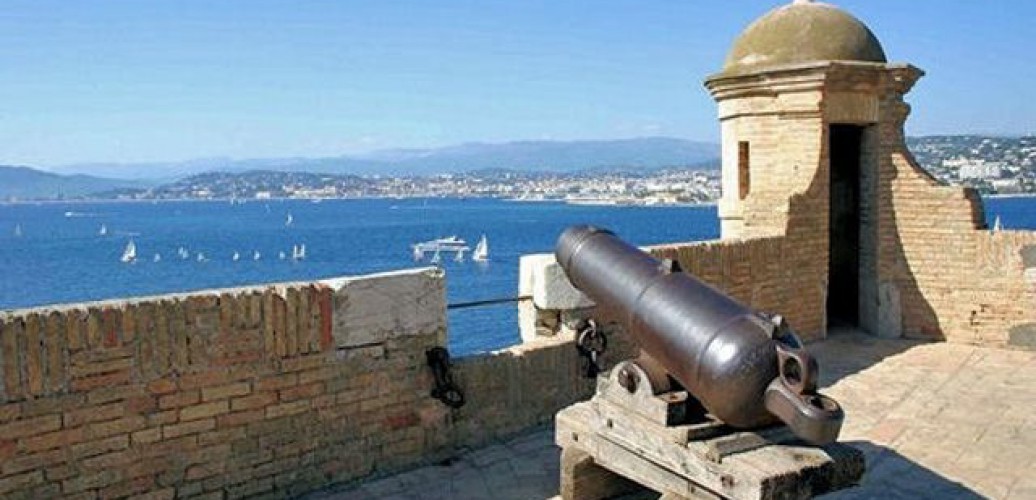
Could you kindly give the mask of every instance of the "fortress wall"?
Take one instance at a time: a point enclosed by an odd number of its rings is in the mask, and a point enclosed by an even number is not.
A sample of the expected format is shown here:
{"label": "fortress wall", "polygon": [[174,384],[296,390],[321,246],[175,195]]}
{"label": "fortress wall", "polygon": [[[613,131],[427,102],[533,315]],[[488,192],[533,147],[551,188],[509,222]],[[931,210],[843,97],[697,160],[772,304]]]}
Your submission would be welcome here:
{"label": "fortress wall", "polygon": [[1036,232],[1017,231],[991,232],[985,228],[982,201],[973,190],[940,185],[916,163],[904,144],[901,125],[909,109],[899,100],[884,105],[900,118],[884,126],[882,132],[883,148],[890,153],[881,158],[882,181],[878,191],[881,206],[879,272],[883,292],[881,300],[896,301],[890,309],[902,308],[902,333],[908,337],[937,339],[1001,347],[1012,344],[1011,335],[1024,337],[1036,335],[1036,316],[1036,295],[1026,275],[1027,268],[1036,268],[1036,263],[1025,257],[1036,244]]}
{"label": "fortress wall", "polygon": [[[814,262],[803,262],[800,247],[784,236],[741,240],[723,240],[672,246],[663,245],[652,248],[652,253],[659,257],[676,259],[685,270],[743,303],[761,311],[783,315],[804,340],[818,340],[824,337],[824,323],[825,299],[821,289],[822,283],[801,279],[816,273],[819,266]],[[806,291],[800,287],[815,287]]]}
{"label": "fortress wall", "polygon": [[[462,447],[479,445],[551,421],[556,410],[592,395],[594,380],[586,378],[571,335],[538,340],[495,353],[455,360],[452,372],[468,403],[455,411],[429,396],[434,382],[426,360],[426,350],[446,343],[445,280],[440,270],[425,269],[361,277],[16,311],[0,314],[0,497],[153,498],[193,497],[232,498],[255,495],[292,496],[323,487],[450,456]],[[618,335],[605,357],[611,362],[628,356]]]}
{"label": "fortress wall", "polygon": [[417,461],[429,447],[441,445],[434,429],[445,421],[441,403],[428,397],[431,382],[423,351],[445,341],[445,305],[442,274],[427,270],[309,284],[292,284],[20,311],[0,315],[0,495],[6,498],[67,496],[116,498],[145,493],[161,498],[201,495],[232,498],[266,492],[288,495]]}

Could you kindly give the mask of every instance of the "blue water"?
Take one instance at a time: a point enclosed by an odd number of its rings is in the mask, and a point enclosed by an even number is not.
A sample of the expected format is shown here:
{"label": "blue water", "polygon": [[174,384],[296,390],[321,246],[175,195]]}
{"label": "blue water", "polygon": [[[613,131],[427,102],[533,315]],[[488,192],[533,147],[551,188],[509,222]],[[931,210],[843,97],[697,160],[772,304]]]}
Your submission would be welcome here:
{"label": "blue water", "polygon": [[[408,246],[412,243],[450,235],[461,236],[472,246],[484,232],[489,240],[490,261],[484,265],[451,262],[450,255],[444,256],[449,303],[516,296],[519,255],[550,251],[559,233],[570,224],[589,223],[607,227],[634,243],[643,244],[709,239],[718,236],[716,213],[713,207],[598,207],[543,203],[519,203],[482,199],[421,199],[413,200],[328,200],[318,204],[305,201],[254,201],[234,205],[224,202],[100,203],[0,204],[0,309],[286,281],[307,280],[416,267]],[[506,346],[518,341],[516,305],[506,305],[449,312],[450,349],[462,355]],[[1036,198],[987,200],[989,219],[999,215],[1005,228],[1036,228]],[[131,237],[137,245],[139,261],[129,266],[118,260]],[[279,251],[290,255],[292,246],[305,243],[308,258],[299,262],[278,259]],[[190,260],[180,260],[175,253],[181,245],[191,252]],[[210,261],[199,264],[194,258],[201,251]],[[110,230],[107,236],[97,234],[102,223]],[[21,225],[22,237],[14,237],[14,226]],[[252,261],[252,252],[258,250],[262,260]],[[155,252],[162,254],[161,262],[151,262]],[[237,263],[230,258],[236,250],[242,257]],[[289,226],[284,225],[289,212],[295,221]]]}

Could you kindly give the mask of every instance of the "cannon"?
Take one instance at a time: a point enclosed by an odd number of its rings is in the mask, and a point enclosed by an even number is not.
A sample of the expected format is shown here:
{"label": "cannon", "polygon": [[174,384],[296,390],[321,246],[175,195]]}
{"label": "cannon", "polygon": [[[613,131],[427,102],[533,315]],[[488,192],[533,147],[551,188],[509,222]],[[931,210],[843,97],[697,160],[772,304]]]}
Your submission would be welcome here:
{"label": "cannon", "polygon": [[[645,388],[654,396],[683,388],[709,414],[734,429],[753,429],[783,422],[796,437],[818,446],[836,441],[844,416],[837,402],[816,392],[818,365],[788,324],[779,316],[757,312],[681,270],[675,262],[660,260],[626,243],[609,231],[588,226],[576,226],[563,231],[556,248],[555,257],[573,285],[618,319],[641,348],[641,358],[616,366],[611,377],[629,393],[644,392]],[[674,423],[672,405],[668,405],[667,423]],[[685,417],[682,403],[678,419]]]}

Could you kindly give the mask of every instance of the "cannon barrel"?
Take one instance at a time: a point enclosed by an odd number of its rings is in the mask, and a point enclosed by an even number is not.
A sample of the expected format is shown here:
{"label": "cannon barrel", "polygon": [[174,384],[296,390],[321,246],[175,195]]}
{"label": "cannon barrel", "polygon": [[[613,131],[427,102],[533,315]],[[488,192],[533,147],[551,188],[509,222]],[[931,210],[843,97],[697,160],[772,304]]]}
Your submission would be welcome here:
{"label": "cannon barrel", "polygon": [[645,353],[686,389],[715,417],[736,428],[752,428],[783,421],[799,437],[816,445],[836,441],[844,414],[836,401],[816,393],[817,365],[796,336],[780,317],[758,313],[692,276],[682,272],[670,261],[662,261],[626,243],[607,230],[586,226],[576,226],[566,230],[559,239],[555,256],[572,284],[618,318]]}

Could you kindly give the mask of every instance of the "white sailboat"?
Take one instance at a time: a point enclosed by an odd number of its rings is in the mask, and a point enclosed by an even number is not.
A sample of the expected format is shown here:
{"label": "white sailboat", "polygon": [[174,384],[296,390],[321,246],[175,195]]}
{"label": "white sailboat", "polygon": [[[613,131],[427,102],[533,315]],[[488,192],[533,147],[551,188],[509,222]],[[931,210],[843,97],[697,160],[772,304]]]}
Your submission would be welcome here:
{"label": "white sailboat", "polygon": [[430,261],[433,264],[438,264],[441,262],[441,258],[440,251],[437,249],[434,254]]}
{"label": "white sailboat", "polygon": [[279,258],[280,260],[284,260],[286,259],[286,255],[285,252],[281,251],[280,253],[279,251]]}
{"label": "white sailboat", "polygon": [[240,256],[239,252],[235,251],[232,256],[232,261],[236,262],[240,260]]}
{"label": "white sailboat", "polygon": [[294,221],[294,219],[290,211],[287,215],[285,222],[285,226],[288,227],[292,225]]}
{"label": "white sailboat", "polygon": [[153,258],[153,262],[160,262],[162,258],[160,253],[156,253]]}
{"label": "white sailboat", "polygon": [[253,256],[253,261],[257,261],[261,259],[261,255],[259,251],[254,251]]}
{"label": "white sailboat", "polygon": [[207,262],[208,260],[202,252],[198,252],[196,256],[197,263],[198,262]]}
{"label": "white sailboat", "polygon": [[458,250],[455,255],[453,260],[456,262],[461,263],[465,261],[464,253],[466,249],[466,247]]}
{"label": "white sailboat", "polygon": [[300,245],[294,245],[292,251],[292,260],[298,261],[306,259],[306,252],[305,243]]}
{"label": "white sailboat", "polygon": [[131,239],[125,248],[123,253],[120,259],[121,262],[126,263],[132,263],[136,261],[137,255],[137,251],[135,243]]}
{"label": "white sailboat", "polygon": [[187,249],[182,246],[178,248],[178,255],[180,256],[181,260],[187,260],[189,257],[189,253]]}
{"label": "white sailboat", "polygon": [[994,232],[999,232],[1003,230],[1000,218],[998,214],[995,218],[992,230]]}
{"label": "white sailboat", "polygon": [[20,224],[16,224],[13,233],[14,237],[18,238],[22,237],[23,233],[22,228]]}
{"label": "white sailboat", "polygon": [[424,249],[418,245],[413,245],[413,261],[420,261],[424,259]]}
{"label": "white sailboat", "polygon": [[108,233],[108,229],[105,224],[102,223],[99,229],[98,234],[100,236],[106,236]]}
{"label": "white sailboat", "polygon": [[483,234],[477,244],[472,254],[472,260],[478,262],[483,262],[488,261],[489,250],[488,246],[487,237]]}

